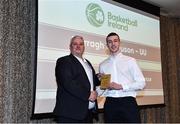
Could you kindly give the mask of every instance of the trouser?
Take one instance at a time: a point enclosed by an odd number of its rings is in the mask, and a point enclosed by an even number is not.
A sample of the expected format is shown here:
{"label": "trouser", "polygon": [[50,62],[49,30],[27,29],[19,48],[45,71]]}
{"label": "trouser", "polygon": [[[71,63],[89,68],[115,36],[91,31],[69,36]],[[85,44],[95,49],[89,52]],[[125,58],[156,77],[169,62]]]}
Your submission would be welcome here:
{"label": "trouser", "polygon": [[93,123],[93,117],[92,110],[88,110],[88,112],[85,118],[83,119],[74,119],[69,117],[59,116],[56,117],[56,122],[59,123]]}
{"label": "trouser", "polygon": [[140,115],[138,110],[138,106],[135,98],[133,97],[125,97],[117,98],[107,97],[104,105],[104,116],[105,122],[111,123],[115,122],[116,123],[139,123],[141,122]]}

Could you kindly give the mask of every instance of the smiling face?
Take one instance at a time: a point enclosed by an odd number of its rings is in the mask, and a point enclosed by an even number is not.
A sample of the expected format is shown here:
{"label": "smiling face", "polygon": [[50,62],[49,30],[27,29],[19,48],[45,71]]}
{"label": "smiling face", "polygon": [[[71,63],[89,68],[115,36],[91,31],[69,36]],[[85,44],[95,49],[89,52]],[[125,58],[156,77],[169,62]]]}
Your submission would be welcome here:
{"label": "smiling face", "polygon": [[119,52],[120,48],[120,40],[118,36],[116,35],[111,35],[113,36],[108,36],[106,40],[107,40],[107,46],[109,49],[111,54],[115,54]]}
{"label": "smiling face", "polygon": [[70,50],[72,54],[81,58],[82,58],[82,56],[84,52],[85,48],[84,44],[84,40],[83,37],[79,36],[76,36],[72,38],[71,41],[70,46]]}

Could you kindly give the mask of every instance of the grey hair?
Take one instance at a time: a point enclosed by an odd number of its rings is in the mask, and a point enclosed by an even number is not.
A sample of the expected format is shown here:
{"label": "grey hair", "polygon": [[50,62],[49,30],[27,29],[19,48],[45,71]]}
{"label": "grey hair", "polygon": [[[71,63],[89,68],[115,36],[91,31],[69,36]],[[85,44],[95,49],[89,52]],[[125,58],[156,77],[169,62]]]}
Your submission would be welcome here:
{"label": "grey hair", "polygon": [[70,41],[70,46],[71,46],[74,40],[78,38],[84,41],[84,38],[82,36],[76,35],[72,37]]}

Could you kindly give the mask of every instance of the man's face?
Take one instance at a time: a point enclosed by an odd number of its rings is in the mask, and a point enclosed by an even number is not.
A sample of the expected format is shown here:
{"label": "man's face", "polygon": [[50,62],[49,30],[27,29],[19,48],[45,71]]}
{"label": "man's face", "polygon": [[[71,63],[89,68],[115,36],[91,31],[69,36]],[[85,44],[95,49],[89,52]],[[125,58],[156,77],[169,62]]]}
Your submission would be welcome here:
{"label": "man's face", "polygon": [[74,42],[73,40],[70,46],[70,49],[72,54],[78,56],[78,57],[82,57],[82,56],[84,52],[84,50],[85,48],[83,39],[82,39],[78,37],[74,39]]}
{"label": "man's face", "polygon": [[115,36],[111,36],[107,38],[107,46],[112,54],[119,52],[120,42],[120,38],[119,40],[118,36],[114,35]]}

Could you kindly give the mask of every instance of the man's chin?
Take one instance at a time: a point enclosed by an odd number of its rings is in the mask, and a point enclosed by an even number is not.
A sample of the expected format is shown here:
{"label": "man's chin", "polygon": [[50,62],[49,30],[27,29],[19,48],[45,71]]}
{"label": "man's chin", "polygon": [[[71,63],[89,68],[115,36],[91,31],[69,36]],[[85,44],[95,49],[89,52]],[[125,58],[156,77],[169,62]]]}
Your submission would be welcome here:
{"label": "man's chin", "polygon": [[113,53],[115,53],[119,51],[115,49],[116,50],[112,50]]}

